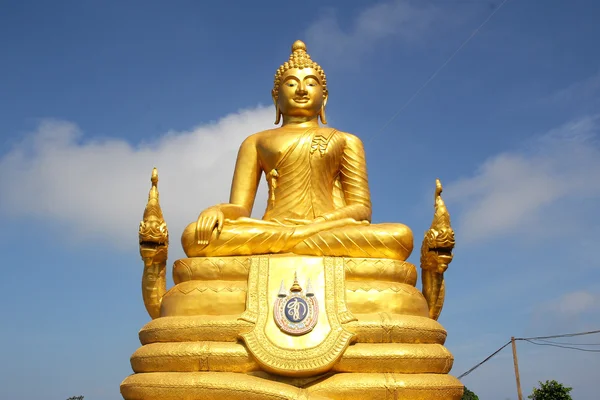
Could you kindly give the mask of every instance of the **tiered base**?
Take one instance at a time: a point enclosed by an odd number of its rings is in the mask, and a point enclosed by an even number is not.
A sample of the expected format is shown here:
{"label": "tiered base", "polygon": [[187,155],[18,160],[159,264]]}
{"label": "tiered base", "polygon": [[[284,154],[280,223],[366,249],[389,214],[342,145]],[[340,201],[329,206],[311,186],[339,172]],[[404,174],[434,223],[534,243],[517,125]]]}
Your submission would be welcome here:
{"label": "tiered base", "polygon": [[454,377],[447,375],[385,373],[342,373],[327,377],[314,383],[309,383],[303,388],[281,382],[277,382],[246,374],[225,372],[190,372],[186,373],[156,372],[131,375],[121,384],[121,393],[126,400],[296,400],[372,400],[393,399],[416,400],[459,400],[463,393],[463,385]]}
{"label": "tiered base", "polygon": [[[148,323],[140,332],[141,347],[130,357],[134,374],[126,378],[121,385],[121,392],[125,400],[196,400],[204,399],[253,400],[314,400],[379,399],[460,400],[463,392],[463,385],[449,374],[454,358],[444,346],[446,331],[438,322],[429,318],[425,299],[415,287],[416,269],[411,263],[380,259],[343,259],[341,282],[341,294],[332,291],[339,303],[346,304],[351,318],[343,323],[343,328],[351,337],[328,367],[313,373],[273,373],[248,343],[247,337],[259,324],[242,316],[250,311],[263,316],[270,312],[271,306],[259,306],[261,294],[273,289],[268,285],[260,291],[249,277],[259,258],[228,257],[187,259],[175,261],[174,272],[175,286],[162,298],[161,317]],[[296,269],[319,263],[324,266],[326,272],[333,267],[322,258],[269,256],[268,261],[291,277]],[[335,307],[325,313],[325,304],[332,298],[321,294],[319,300],[323,306],[321,318],[339,318]],[[279,360],[282,356],[277,345],[271,356]],[[291,355],[292,365],[298,365],[299,352]],[[279,278],[274,282],[276,290],[279,286]]]}

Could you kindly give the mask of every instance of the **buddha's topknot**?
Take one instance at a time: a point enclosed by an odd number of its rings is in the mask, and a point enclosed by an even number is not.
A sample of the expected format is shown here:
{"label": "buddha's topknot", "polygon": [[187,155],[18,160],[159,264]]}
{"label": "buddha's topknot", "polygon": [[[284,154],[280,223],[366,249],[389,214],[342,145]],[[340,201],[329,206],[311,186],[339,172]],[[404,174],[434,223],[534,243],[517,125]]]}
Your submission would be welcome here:
{"label": "buddha's topknot", "polygon": [[274,86],[272,92],[272,96],[276,99],[278,98],[279,88],[281,84],[281,80],[284,73],[288,70],[294,68],[302,69],[305,68],[312,68],[316,70],[320,78],[324,95],[327,95],[326,76],[321,66],[312,60],[310,56],[307,52],[306,44],[298,39],[292,46],[292,53],[290,56],[289,60],[279,67],[275,75],[274,82]]}

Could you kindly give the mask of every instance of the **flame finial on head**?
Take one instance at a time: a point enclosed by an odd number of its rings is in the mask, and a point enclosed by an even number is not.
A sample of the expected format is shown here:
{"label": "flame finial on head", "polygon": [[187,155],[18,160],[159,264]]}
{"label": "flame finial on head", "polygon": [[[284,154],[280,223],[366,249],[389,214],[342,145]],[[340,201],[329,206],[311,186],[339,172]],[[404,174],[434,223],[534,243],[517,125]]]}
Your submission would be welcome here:
{"label": "flame finial on head", "polygon": [[151,178],[152,186],[155,187],[157,186],[158,180],[158,172],[156,167],[154,167],[152,173]]}
{"label": "flame finial on head", "polygon": [[298,40],[294,42],[292,46],[292,51],[293,53],[297,51],[302,51],[306,53],[307,48],[304,42],[300,40]]}

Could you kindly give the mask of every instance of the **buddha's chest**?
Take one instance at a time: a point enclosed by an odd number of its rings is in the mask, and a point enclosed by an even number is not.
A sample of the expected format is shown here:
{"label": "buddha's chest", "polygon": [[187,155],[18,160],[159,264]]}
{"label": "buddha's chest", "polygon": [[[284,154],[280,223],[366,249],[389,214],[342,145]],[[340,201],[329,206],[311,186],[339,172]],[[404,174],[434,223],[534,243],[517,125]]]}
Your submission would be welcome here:
{"label": "buddha's chest", "polygon": [[333,136],[331,129],[320,129],[309,133],[305,132],[281,131],[262,138],[257,144],[257,149],[259,160],[264,171],[268,173],[273,170],[285,167],[299,167],[303,164],[310,164],[317,168],[321,168],[327,165],[330,167],[335,167],[339,160],[339,151],[336,151],[340,146],[339,140],[332,141]]}

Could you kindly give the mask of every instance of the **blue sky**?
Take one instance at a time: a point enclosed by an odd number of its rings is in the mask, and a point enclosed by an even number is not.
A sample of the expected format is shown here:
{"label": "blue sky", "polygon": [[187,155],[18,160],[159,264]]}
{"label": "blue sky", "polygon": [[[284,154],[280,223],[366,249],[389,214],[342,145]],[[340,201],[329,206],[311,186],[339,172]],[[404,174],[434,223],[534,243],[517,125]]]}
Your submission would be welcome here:
{"label": "blue sky", "polygon": [[[327,112],[330,126],[360,135],[366,145],[375,221],[403,222],[412,227],[418,239],[431,223],[434,180],[441,177],[457,236],[456,256],[447,274],[447,300],[440,321],[449,332],[447,345],[456,357],[452,374],[459,375],[515,336],[536,336],[600,328],[600,265],[597,254],[600,154],[600,54],[597,50],[599,3],[593,0],[509,0],[479,32],[384,131],[380,129],[501,2],[480,0],[307,1],[284,8],[282,2],[181,2],[0,2],[0,211],[4,225],[0,237],[4,276],[0,283],[0,298],[5,305],[0,340],[0,396],[12,400],[40,398],[61,400],[80,393],[90,400],[119,398],[118,385],[130,372],[129,357],[139,345],[137,332],[148,320],[139,292],[142,266],[137,247],[137,228],[145,204],[152,166],[159,167],[161,202],[172,236],[170,262],[183,256],[178,240],[182,228],[207,206],[227,200],[236,151],[243,138],[274,123],[270,94],[274,71],[288,57],[293,40],[304,39],[313,58],[326,69],[330,94]],[[523,390],[527,394],[538,380],[555,379],[574,387],[573,396],[579,400],[594,399],[600,358],[595,354],[518,343]],[[464,383],[486,400],[516,399],[511,353],[507,350],[466,378]],[[418,264],[418,251],[410,259]]]}

